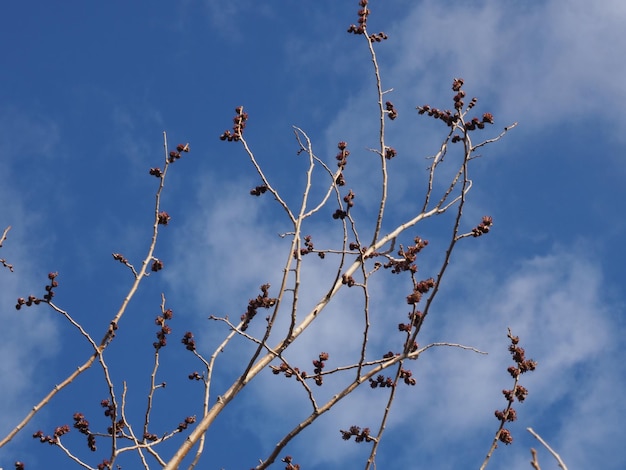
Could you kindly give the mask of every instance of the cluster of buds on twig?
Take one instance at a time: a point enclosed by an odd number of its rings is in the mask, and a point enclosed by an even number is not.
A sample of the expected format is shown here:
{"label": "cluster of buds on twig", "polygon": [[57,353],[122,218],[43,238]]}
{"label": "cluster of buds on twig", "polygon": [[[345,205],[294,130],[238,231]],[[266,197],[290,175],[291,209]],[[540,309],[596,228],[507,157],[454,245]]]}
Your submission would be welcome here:
{"label": "cluster of buds on twig", "polygon": [[351,276],[344,274],[342,276],[342,284],[346,285],[349,287],[351,287],[355,285],[356,283],[355,279]]}
{"label": "cluster of buds on twig", "polygon": [[241,319],[243,323],[240,330],[244,331],[248,328],[250,321],[256,316],[258,308],[270,308],[276,304],[277,300],[276,298],[270,298],[268,294],[270,284],[265,284],[259,287],[262,291],[262,295],[258,295],[256,299],[250,299],[246,313],[242,314]]}
{"label": "cluster of buds on twig", "polygon": [[[311,235],[308,235],[304,237],[304,243],[305,247],[300,249],[300,255],[304,256],[310,253],[314,250],[314,244],[313,244]],[[294,258],[296,258],[298,253],[294,252],[294,253]]]}
{"label": "cluster of buds on twig", "polygon": [[392,120],[395,120],[398,116],[397,110],[395,108],[392,102],[388,101],[387,100],[385,104],[388,117]]}
{"label": "cluster of buds on twig", "polygon": [[378,33],[374,33],[369,36],[370,41],[373,42],[380,42],[389,38],[388,37],[385,32],[380,32]]}
{"label": "cluster of buds on twig", "polygon": [[162,170],[160,168],[156,167],[157,168],[150,168],[149,173],[149,174],[158,178],[162,178],[161,177],[163,174]]}
{"label": "cluster of buds on twig", "polygon": [[162,315],[158,315],[155,320],[155,324],[160,327],[156,334],[158,340],[152,344],[157,351],[161,348],[167,346],[167,335],[171,333],[171,328],[165,322],[173,317],[173,311],[170,309],[168,309],[164,311]]}
{"label": "cluster of buds on twig", "polygon": [[189,416],[185,418],[185,420],[178,425],[177,430],[180,432],[188,428],[189,424],[192,424],[196,422],[196,417],[194,416]]}
{"label": "cluster of buds on twig", "polygon": [[493,225],[493,221],[492,217],[488,216],[484,216],[481,223],[476,227],[472,229],[472,236],[474,237],[478,237],[489,232],[492,225]]}
{"label": "cluster of buds on twig", "polygon": [[367,18],[370,13],[370,11],[367,6],[368,4],[368,0],[360,0],[359,4],[361,8],[358,12],[358,25],[350,25],[347,31],[349,33],[360,35],[364,34],[366,27],[367,22]]}
{"label": "cluster of buds on twig", "polygon": [[278,366],[270,366],[273,374],[277,375],[283,373],[285,377],[289,378],[295,375],[300,377],[304,379],[309,375],[304,371],[300,371],[298,367],[291,368],[287,363],[283,362]]}
{"label": "cluster of buds on twig", "polygon": [[407,369],[401,369],[400,372],[400,377],[404,382],[405,384],[413,386],[416,385],[416,381],[414,377],[412,377],[412,371],[411,371]]}
{"label": "cluster of buds on twig", "polygon": [[52,272],[48,274],[49,284],[45,286],[46,293],[43,297],[43,299],[40,299],[33,295],[29,295],[28,299],[21,298],[21,297],[17,299],[16,308],[19,311],[24,304],[28,307],[33,305],[37,305],[43,302],[50,302],[56,293],[52,290],[58,286],[56,279],[58,272]]}
{"label": "cluster of buds on twig", "polygon": [[423,114],[427,113],[429,117],[430,116],[442,121],[451,127],[459,118],[449,110],[441,110],[437,108],[432,107],[427,104],[424,105],[416,107],[418,108],[418,114]]}
{"label": "cluster of buds on twig", "polygon": [[340,430],[340,432],[342,435],[342,439],[346,440],[350,440],[351,436],[355,436],[355,442],[364,442],[362,441],[370,442],[374,440],[370,435],[370,429],[364,427],[362,431],[358,426],[351,426],[348,431]]}
{"label": "cluster of buds on twig", "polygon": [[386,377],[382,375],[378,375],[375,380],[371,378],[370,377],[369,382],[371,388],[392,388],[394,384],[393,383],[393,379],[390,377]]}
{"label": "cluster of buds on twig", "polygon": [[413,305],[417,304],[421,300],[422,296],[435,286],[435,282],[433,278],[429,278],[429,279],[421,281],[415,284],[413,292],[407,297],[407,302],[409,305]]}
{"label": "cluster of buds on twig", "polygon": [[144,440],[148,442],[153,442],[159,439],[157,435],[152,433],[146,432],[145,432],[143,436]]}
{"label": "cluster of buds on twig", "polygon": [[233,128],[233,132],[227,130],[220,136],[220,140],[225,141],[239,141],[241,138],[248,118],[248,114],[243,111],[243,106],[239,106],[235,108],[236,114],[233,120],[234,125]]}
{"label": "cluster of buds on twig", "polygon": [[288,455],[284,457],[281,461],[287,464],[285,468],[285,470],[300,470],[300,465],[298,464],[292,464],[293,460],[291,456],[289,455]]}
{"label": "cluster of buds on twig", "polygon": [[122,432],[126,425],[125,421],[123,419],[119,419],[114,425],[115,426],[109,426],[107,429],[108,434],[113,435],[114,433],[118,435]]}
{"label": "cluster of buds on twig", "polygon": [[465,81],[461,78],[454,78],[452,86],[452,90],[456,92],[456,94],[453,98],[455,110],[459,111],[463,108],[464,104],[463,100],[466,95],[465,91],[461,89]]}
{"label": "cluster of buds on twig", "polygon": [[[188,375],[189,380],[194,380],[199,381],[204,380],[204,376],[199,373],[200,372],[195,371]],[[195,348],[195,345],[194,346]]]}
{"label": "cluster of buds on twig", "polygon": [[410,321],[409,323],[399,323],[398,326],[399,331],[409,333],[412,331],[413,327],[419,323],[422,317],[422,312],[417,310],[412,311],[414,312],[409,312],[408,316]]}
{"label": "cluster of buds on twig", "polygon": [[314,378],[316,385],[320,386],[323,384],[322,371],[325,366],[325,361],[327,361],[329,357],[328,353],[324,352],[321,352],[318,357],[318,360],[314,360],[312,361],[314,368],[315,366],[314,373],[316,374]]}
{"label": "cluster of buds on twig", "polygon": [[[437,119],[441,120],[451,127],[459,120],[464,105],[464,101],[466,94],[462,87],[465,81],[461,78],[454,78],[452,86],[452,90],[456,93],[453,98],[455,113],[449,110],[442,110],[426,105],[416,107],[419,114],[426,114]],[[468,121],[463,123],[464,131],[473,131],[477,129],[483,129],[486,124],[494,124],[494,116],[490,113],[484,113],[482,118],[475,117]],[[456,134],[451,137],[451,143],[460,142],[464,138]],[[473,97],[466,109],[471,109],[477,104],[477,98]]]}
{"label": "cluster of buds on twig", "polygon": [[87,436],[87,443],[89,448],[92,452],[96,452],[96,443],[95,436],[90,432],[89,427],[89,422],[85,418],[83,414],[78,412],[73,415],[74,423],[74,428],[78,429],[79,432]]}
{"label": "cluster of buds on twig", "polygon": [[464,123],[464,126],[467,131],[472,131],[478,129],[483,129],[485,126],[485,124],[494,124],[494,116],[490,113],[484,113],[481,119],[477,117],[472,118],[471,120]]}
{"label": "cluster of buds on twig", "polygon": [[107,399],[103,399],[100,404],[103,409],[104,407],[104,415],[109,418],[114,419],[115,417],[115,406]]}
{"label": "cluster of buds on twig", "polygon": [[164,264],[161,260],[154,258],[151,267],[151,271],[156,272],[157,272],[163,269],[164,268]]}
{"label": "cluster of buds on twig", "polygon": [[181,152],[185,152],[186,153],[190,151],[190,148],[188,143],[186,144],[178,144],[176,148],[176,151],[170,151],[168,157],[168,162],[171,163],[181,158]]}
{"label": "cluster of buds on twig", "polygon": [[339,220],[337,219],[343,220],[348,215],[346,211],[341,209],[336,209],[336,210],[332,215],[333,219]]}
{"label": "cluster of buds on twig", "polygon": [[[351,24],[346,32],[350,33],[360,35],[364,34],[366,30],[367,18],[371,12],[367,6],[368,4],[368,0],[360,0],[359,4],[361,8],[358,12],[358,25]],[[369,36],[369,40],[372,42],[380,42],[384,40],[388,39],[388,36],[383,32],[378,33],[374,33]]]}
{"label": "cluster of buds on twig", "polygon": [[511,341],[508,349],[516,366],[510,366],[507,370],[514,379],[515,383],[513,389],[507,390],[501,390],[508,403],[507,407],[503,410],[496,410],[494,414],[497,419],[502,423],[498,435],[498,440],[507,445],[513,443],[513,438],[510,431],[502,426],[507,422],[514,422],[517,418],[516,410],[511,406],[516,399],[520,403],[524,401],[528,394],[528,390],[524,387],[518,384],[519,376],[526,372],[535,370],[537,365],[535,361],[526,359],[525,354],[525,350],[519,346],[519,337],[513,336],[509,328],[508,336]]}
{"label": "cluster of buds on twig", "polygon": [[414,245],[408,246],[406,250],[401,244],[397,254],[402,258],[399,260],[392,259],[384,265],[384,269],[392,268],[391,272],[395,274],[405,271],[409,271],[413,273],[417,272],[417,268],[415,261],[419,252],[428,245],[428,241],[424,240],[419,237],[414,237]]}
{"label": "cluster of buds on twig", "polygon": [[189,332],[186,332],[181,341],[186,347],[186,349],[190,351],[194,351],[196,350],[196,346],[194,338],[193,333],[188,331]]}
{"label": "cluster of buds on twig", "polygon": [[351,188],[348,193],[345,195],[343,199],[347,206],[348,210],[349,211],[354,205],[354,201],[355,195]]}
{"label": "cluster of buds on twig", "polygon": [[115,260],[116,260],[123,264],[128,265],[128,261],[122,254],[118,253],[113,253],[112,255],[114,259]]}
{"label": "cluster of buds on twig", "polygon": [[52,436],[48,435],[44,435],[43,431],[39,430],[32,435],[33,438],[39,439],[41,443],[48,443],[55,446],[58,442],[58,438],[65,434],[69,433],[70,429],[68,424],[56,427],[54,431]]}
{"label": "cluster of buds on twig", "polygon": [[157,214],[158,224],[163,225],[168,225],[171,218],[167,212],[163,211],[162,211]]}
{"label": "cluster of buds on twig", "polygon": [[267,191],[268,188],[267,185],[263,184],[263,185],[256,186],[256,187],[250,190],[250,194],[257,197],[263,194]]}
{"label": "cluster of buds on twig", "polygon": [[393,158],[397,155],[397,151],[392,147],[385,147],[385,157],[387,160],[391,160]]}
{"label": "cluster of buds on twig", "polygon": [[97,469],[100,470],[107,470],[111,469],[111,464],[109,460],[105,459],[102,462],[97,465]]}
{"label": "cluster of buds on twig", "polygon": [[[510,366],[507,370],[513,378],[517,378],[521,374],[535,370],[537,365],[536,361],[532,360],[527,360],[525,357],[525,350],[519,346],[519,337],[513,336],[509,330],[508,338],[509,336],[511,343],[509,350],[516,365],[517,366]],[[520,390],[515,390],[513,394],[520,402],[524,401],[525,396],[527,395],[527,391],[523,391],[523,387],[520,387]],[[510,398],[509,401],[513,401]]]}
{"label": "cluster of buds on twig", "polygon": [[339,153],[335,156],[338,161],[338,166],[341,171],[334,182],[339,186],[343,186],[346,184],[343,172],[347,163],[347,158],[350,154],[350,152],[347,148],[347,143],[341,140],[338,144]]}

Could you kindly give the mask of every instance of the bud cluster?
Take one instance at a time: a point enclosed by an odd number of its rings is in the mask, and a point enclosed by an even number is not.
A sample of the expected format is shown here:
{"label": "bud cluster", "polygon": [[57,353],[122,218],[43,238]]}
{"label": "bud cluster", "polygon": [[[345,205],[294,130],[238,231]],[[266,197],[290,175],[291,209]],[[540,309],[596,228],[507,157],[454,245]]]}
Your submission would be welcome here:
{"label": "bud cluster", "polygon": [[[176,150],[177,151],[170,151],[169,154],[168,159],[168,163],[172,163],[177,160],[181,158],[181,152],[189,152],[190,148],[188,143],[186,144],[178,144]],[[151,170],[151,175],[152,173],[152,168]]]}
{"label": "bud cluster", "polygon": [[322,371],[325,366],[325,361],[327,361],[329,357],[328,353],[324,352],[321,352],[318,357],[318,360],[314,360],[312,361],[314,368],[315,366],[314,373],[316,374],[314,378],[316,385],[320,386],[323,384]]}
{"label": "bud cluster", "polygon": [[[449,110],[442,110],[426,105],[416,107],[419,114],[427,114],[430,116],[443,121],[450,127],[459,121],[464,105],[464,101],[466,94],[462,87],[465,81],[461,78],[454,78],[452,86],[452,90],[457,93],[453,97],[455,113]],[[466,131],[473,131],[477,129],[483,129],[486,124],[494,124],[494,116],[490,113],[484,113],[482,118],[475,117],[468,121],[463,123],[463,126]],[[466,109],[471,109],[477,104],[477,98],[473,97]],[[458,135],[453,135],[451,141],[454,143],[462,141],[462,137]]]}
{"label": "bud cluster", "polygon": [[414,245],[408,246],[406,250],[401,244],[398,254],[402,259],[398,260],[392,259],[384,265],[385,269],[392,268],[391,272],[395,274],[405,271],[409,271],[413,273],[417,272],[417,266],[415,263],[417,255],[422,249],[428,245],[428,241],[424,240],[419,237],[414,237]]}
{"label": "bud cluster", "polygon": [[73,415],[74,423],[74,428],[78,429],[79,432],[87,436],[87,443],[89,448],[92,452],[96,452],[96,445],[95,436],[90,432],[89,427],[89,422],[85,418],[83,414],[78,412]]}
{"label": "bud cluster", "polygon": [[277,375],[283,373],[285,377],[289,378],[295,375],[304,379],[309,375],[304,371],[300,371],[300,369],[296,367],[292,369],[287,363],[283,362],[278,366],[270,366],[274,375]]}
{"label": "bud cluster", "polygon": [[293,459],[290,455],[286,455],[281,461],[287,464],[285,468],[285,470],[300,470],[300,465],[298,464],[292,464]]}
{"label": "bud cluster", "polygon": [[262,295],[258,295],[256,299],[250,299],[246,313],[242,314],[241,319],[243,323],[240,330],[245,331],[248,327],[250,321],[256,316],[258,308],[270,308],[276,304],[277,300],[276,298],[270,298],[268,294],[270,284],[265,284],[259,287],[262,291]]}
{"label": "bud cluster", "polygon": [[164,268],[164,264],[161,260],[157,259],[154,259],[152,264],[151,267],[151,271],[156,272],[157,272],[163,269]]}
{"label": "bud cluster", "polygon": [[351,188],[348,193],[345,195],[343,199],[344,201],[347,205],[348,210],[354,206],[354,201],[355,195]]}
{"label": "bud cluster", "polygon": [[427,115],[440,120],[450,127],[458,120],[458,116],[454,115],[450,110],[441,110],[437,108],[432,107],[427,104],[417,107],[419,115],[427,113]]}
{"label": "bud cluster", "polygon": [[[304,243],[305,247],[300,249],[300,255],[304,256],[310,253],[314,250],[314,244],[313,244],[311,235],[308,235],[304,237]],[[296,252],[294,252],[294,253],[294,258],[298,257]]]}
{"label": "bud cluster", "polygon": [[[187,350],[191,351],[195,351],[196,349],[195,341],[193,335],[193,334],[194,333],[187,331],[181,341],[186,347]],[[190,379],[192,378],[190,375]]]}
{"label": "bud cluster", "polygon": [[19,311],[24,304],[28,307],[34,305],[38,305],[42,302],[50,302],[56,293],[52,290],[58,286],[56,279],[58,272],[52,272],[48,274],[49,284],[45,286],[46,293],[42,299],[38,298],[33,295],[29,295],[28,299],[21,298],[21,297],[17,299],[16,308]]}
{"label": "bud cluster", "polygon": [[158,220],[158,224],[163,225],[168,225],[171,218],[167,212],[163,211],[161,211],[157,216]]}
{"label": "bud cluster", "polygon": [[516,411],[512,406],[515,400],[521,403],[525,400],[528,394],[528,390],[517,383],[520,375],[526,372],[536,370],[537,362],[525,358],[525,350],[519,346],[519,337],[513,335],[509,329],[508,336],[511,342],[508,349],[516,366],[510,366],[507,370],[511,376],[516,380],[513,389],[501,391],[508,403],[507,407],[503,410],[496,410],[494,414],[497,419],[501,422],[501,428],[497,438],[506,445],[513,443],[513,438],[510,431],[502,427],[507,422],[512,422],[517,419],[517,415]]}
{"label": "bud cluster", "polygon": [[177,430],[180,432],[188,428],[189,424],[192,424],[196,422],[196,417],[194,416],[189,416],[185,418],[183,422],[179,423]]}
{"label": "bud cluster", "polygon": [[382,375],[378,375],[375,380],[371,378],[369,379],[370,387],[373,388],[392,388],[393,386],[393,381],[391,377],[386,377]]}
{"label": "bud cluster", "polygon": [[341,171],[335,181],[338,186],[345,186],[345,181],[344,177],[343,172],[347,163],[347,158],[350,154],[350,152],[347,148],[347,143],[343,141],[338,143],[338,149],[341,151],[335,156],[338,161],[338,166],[341,170]]}
{"label": "bud cluster", "polygon": [[401,369],[400,372],[400,378],[403,379],[404,383],[412,386],[416,385],[416,379],[412,377],[412,371],[411,371],[407,369]]}
{"label": "bud cluster", "polygon": [[472,236],[474,237],[478,237],[489,232],[492,225],[493,225],[493,221],[492,217],[488,216],[484,216],[481,223],[476,227],[472,229]]}
{"label": "bud cluster", "polygon": [[157,351],[161,348],[167,346],[167,335],[171,333],[171,328],[165,322],[173,317],[173,311],[170,309],[166,309],[162,315],[158,315],[155,320],[155,324],[160,327],[156,334],[158,340],[152,344]]}
{"label": "bud cluster", "polygon": [[347,31],[349,33],[360,35],[364,34],[368,17],[371,11],[367,8],[368,0],[360,0],[358,4],[362,7],[358,12],[358,26],[354,25],[350,25]]}
{"label": "bud cluster", "polygon": [[356,282],[353,277],[345,274],[343,274],[342,277],[342,284],[346,285],[349,287],[355,286]]}
{"label": "bud cluster", "polygon": [[397,155],[397,151],[392,147],[385,147],[385,157],[387,160],[391,160],[393,158]]}
{"label": "bud cluster", "polygon": [[250,194],[258,197],[259,196],[267,191],[268,188],[267,185],[263,184],[264,185],[256,186],[254,189],[250,190]]}
{"label": "bud cluster", "polygon": [[188,378],[190,379],[188,380],[195,380],[197,381],[204,380],[204,376],[199,373],[196,371],[192,372],[194,373],[189,374]]}
{"label": "bud cluster", "polygon": [[385,104],[386,108],[387,114],[390,119],[391,120],[395,120],[398,116],[397,110],[395,108],[392,102],[388,101],[387,100]]}
{"label": "bud cluster", "polygon": [[342,439],[346,440],[350,440],[351,436],[355,436],[355,442],[359,443],[364,441],[369,442],[375,439],[370,436],[370,429],[364,427],[362,431],[358,426],[351,426],[348,431],[340,430],[340,432],[342,435]]}
{"label": "bud cluster", "polygon": [[236,114],[233,120],[234,125],[233,128],[233,132],[227,130],[220,136],[220,140],[225,141],[239,141],[241,138],[248,118],[248,114],[243,111],[243,106],[238,106],[235,110]]}
{"label": "bud cluster", "polygon": [[[368,0],[360,0],[359,4],[361,8],[358,12],[358,25],[350,25],[347,31],[349,33],[360,35],[365,34],[367,21],[370,11],[368,7]],[[372,34],[368,38],[372,42],[380,42],[384,40],[388,39],[388,36],[383,32]]]}
{"label": "bud cluster", "polygon": [[70,429],[67,424],[55,428],[52,436],[48,435],[44,435],[43,431],[39,430],[32,435],[33,438],[39,439],[41,443],[48,443],[51,445],[56,445],[58,442],[58,438],[65,434],[69,433]]}
{"label": "bud cluster", "polygon": [[435,286],[435,282],[433,278],[428,278],[430,279],[423,280],[415,284],[413,292],[407,297],[407,303],[410,305],[414,305],[420,302],[422,296]]}
{"label": "bud cluster", "polygon": [[97,469],[100,470],[107,470],[111,469],[111,464],[109,460],[105,459],[102,462],[97,465]]}
{"label": "bud cluster", "polygon": [[422,317],[422,312],[417,310],[412,311],[414,312],[409,312],[408,317],[410,322],[405,324],[400,322],[398,325],[398,331],[403,332],[410,333],[413,327],[419,323]]}
{"label": "bud cluster", "polygon": [[113,253],[112,255],[114,259],[115,260],[116,260],[123,264],[128,265],[128,260],[121,254],[117,253]]}

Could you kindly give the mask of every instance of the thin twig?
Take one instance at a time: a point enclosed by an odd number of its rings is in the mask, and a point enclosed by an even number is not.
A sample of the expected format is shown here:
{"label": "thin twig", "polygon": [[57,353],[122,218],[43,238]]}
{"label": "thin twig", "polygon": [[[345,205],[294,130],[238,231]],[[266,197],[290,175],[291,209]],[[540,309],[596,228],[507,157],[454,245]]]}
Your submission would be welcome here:
{"label": "thin twig", "polygon": [[557,462],[559,467],[563,470],[567,470],[567,467],[557,452],[553,450],[541,436],[528,426],[527,431],[537,439],[551,454]]}

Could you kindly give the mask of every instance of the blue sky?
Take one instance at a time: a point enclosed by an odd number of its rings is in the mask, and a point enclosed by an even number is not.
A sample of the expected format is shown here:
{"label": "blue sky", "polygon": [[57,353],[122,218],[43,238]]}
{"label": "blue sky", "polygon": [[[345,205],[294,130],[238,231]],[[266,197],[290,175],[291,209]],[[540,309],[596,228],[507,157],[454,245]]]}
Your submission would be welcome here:
{"label": "blue sky", "polygon": [[[170,144],[189,141],[192,151],[170,168],[163,205],[173,220],[162,232],[156,254],[167,267],[143,283],[108,354],[118,392],[126,380],[135,420],[142,419],[162,291],[175,314],[170,344],[162,352],[160,378],[169,382],[155,402],[154,431],[164,432],[198,410],[200,390],[184,378],[201,367],[178,342],[185,330],[195,331],[200,351],[209,355],[228,330],[207,318],[210,314],[238,317],[264,282],[278,283],[286,244],[276,234],[287,229],[287,222],[269,198],[250,198],[248,190],[260,183],[240,146],[217,139],[231,125],[235,107],[242,104],[250,115],[246,139],[287,201],[298,201],[304,181],[291,126],[306,130],[319,156],[333,165],[338,140],[347,140],[355,164],[348,169],[365,220],[378,194],[369,149],[377,144],[376,98],[370,60],[363,40],[345,32],[357,20],[358,1],[277,2],[184,1],[176,2],[64,2],[63,9],[46,1],[5,4],[0,39],[4,65],[0,73],[0,157],[2,161],[0,228],[13,227],[0,253],[16,270],[0,270],[0,299],[3,327],[0,331],[0,430],[4,436],[25,413],[89,354],[89,347],[68,324],[45,307],[14,310],[15,298],[42,293],[49,271],[59,271],[56,301],[99,340],[131,283],[130,273],[110,258],[118,251],[138,265],[149,243],[155,184],[147,169],[162,165],[162,131],[167,131]],[[379,468],[478,468],[498,424],[492,411],[505,405],[500,390],[509,387],[506,328],[510,326],[540,367],[522,382],[531,392],[511,427],[515,444],[498,449],[489,468],[529,469],[530,447],[538,444],[523,430],[530,425],[550,442],[572,468],[625,468],[621,420],[626,410],[617,396],[626,385],[624,362],[626,225],[621,201],[626,200],[625,126],[618,114],[626,103],[622,77],[626,76],[626,4],[618,0],[584,1],[371,1],[370,32],[385,31],[390,39],[377,47],[384,87],[399,111],[399,119],[387,125],[388,139],[399,153],[391,163],[389,227],[409,215],[424,191],[426,156],[433,154],[447,129],[415,112],[417,104],[451,108],[451,78],[464,77],[467,95],[479,97],[479,112],[491,111],[497,120],[489,135],[516,121],[519,125],[475,162],[466,230],[489,213],[496,223],[489,236],[462,242],[419,342],[446,341],[468,344],[490,353],[486,357],[443,347],[426,353],[411,366],[419,385],[401,390],[378,457]],[[202,468],[248,469],[269,453],[282,434],[308,413],[305,398],[294,384],[269,374],[261,374],[210,429]],[[28,468],[68,468],[60,451],[30,438],[38,428],[48,433],[80,411],[100,430],[108,426],[98,403],[108,394],[95,367],[39,414],[15,440],[0,451],[0,467],[11,468],[15,460],[24,460]],[[366,447],[342,441],[338,431],[354,424],[375,428],[383,398],[367,388],[323,418],[286,449],[306,469],[364,467]],[[338,366],[356,346],[344,337],[360,321],[348,313],[337,322],[321,322],[305,334],[291,358],[304,365],[324,349]],[[406,284],[385,274],[374,289],[376,315],[405,310]],[[431,276],[441,255],[446,218],[429,221],[414,231],[432,242],[419,265],[425,277]],[[213,397],[230,384],[250,347],[242,339],[219,360]],[[324,263],[312,259],[305,273],[304,305],[312,305],[326,288]],[[63,441],[94,466],[107,455],[104,440],[93,456],[75,430]],[[327,221],[322,218],[307,227],[319,242],[333,240]],[[332,312],[353,312],[357,298],[349,292],[337,298]],[[544,467],[553,466],[548,453],[539,452]],[[332,396],[332,380],[318,391]],[[130,459],[124,468],[140,468]]]}

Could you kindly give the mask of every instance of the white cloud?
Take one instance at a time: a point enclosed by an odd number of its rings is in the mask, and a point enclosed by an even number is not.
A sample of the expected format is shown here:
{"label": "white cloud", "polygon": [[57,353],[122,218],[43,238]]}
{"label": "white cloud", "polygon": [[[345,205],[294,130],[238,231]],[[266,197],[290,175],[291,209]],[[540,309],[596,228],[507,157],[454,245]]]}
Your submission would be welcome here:
{"label": "white cloud", "polygon": [[623,76],[626,71],[623,61],[615,60],[617,52],[626,50],[626,36],[621,26],[626,16],[623,2],[609,1],[590,9],[587,2],[576,0],[565,5],[559,2],[535,2],[531,6],[493,1],[452,6],[439,2],[429,1],[419,2],[393,32],[395,45],[389,78],[395,82],[387,85],[412,88],[407,95],[430,99],[448,88],[448,84],[455,75],[466,78],[467,91],[491,102],[496,94],[494,114],[505,121],[512,119],[522,121],[533,129],[566,121],[574,122],[584,117],[612,121],[610,109],[618,108],[626,101],[626,97],[616,77]]}

